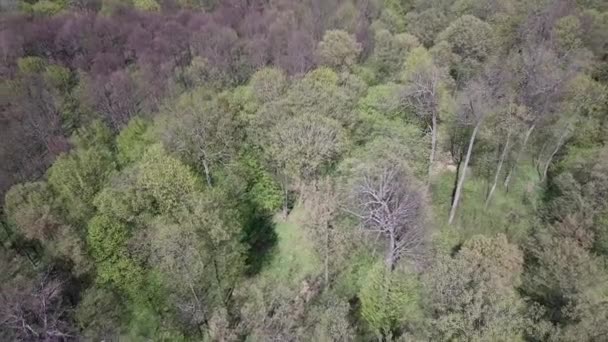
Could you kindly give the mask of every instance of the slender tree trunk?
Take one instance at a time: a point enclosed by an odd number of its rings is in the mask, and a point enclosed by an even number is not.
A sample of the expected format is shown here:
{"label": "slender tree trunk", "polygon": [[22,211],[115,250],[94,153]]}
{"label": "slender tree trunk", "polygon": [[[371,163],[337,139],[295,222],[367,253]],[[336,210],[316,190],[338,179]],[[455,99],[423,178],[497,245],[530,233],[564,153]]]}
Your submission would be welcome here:
{"label": "slender tree trunk", "polygon": [[537,155],[534,159],[534,163],[535,169],[536,169],[539,176],[540,177],[542,177],[542,173],[541,168],[543,154],[546,148],[547,148],[548,142],[549,139],[546,139]]}
{"label": "slender tree trunk", "polygon": [[471,135],[471,136],[468,148],[463,167],[463,170],[457,185],[456,191],[450,212],[448,223],[451,225],[454,219],[459,200],[461,195],[462,189],[463,184],[466,177],[467,169],[470,159],[472,152],[473,147],[476,136],[482,121],[480,120],[476,125]]}
{"label": "slender tree trunk", "polygon": [[325,289],[327,290],[329,287],[329,257],[330,251],[329,253],[330,243],[330,235],[329,230],[331,229],[331,225],[330,224],[326,224],[325,245],[325,254],[324,267],[324,271]]}
{"label": "slender tree trunk", "polygon": [[388,269],[391,271],[395,270],[394,269],[395,259],[395,255],[394,255],[396,248],[396,241],[395,236],[393,232],[392,231],[389,235],[389,244],[388,253],[386,261]]}
{"label": "slender tree trunk", "polygon": [[535,128],[535,124],[533,124],[528,130],[526,133],[522,146],[516,157],[515,161],[508,174],[505,180],[504,185],[508,192],[508,187],[511,180],[514,172],[525,149],[527,145],[527,143],[531,134]]}
{"label": "slender tree trunk", "polygon": [[542,175],[541,182],[544,182],[547,176],[548,170],[549,167],[554,157],[557,153],[563,144],[565,139],[568,134],[569,128],[570,128],[570,124],[568,124],[562,133],[554,150],[553,150],[544,167]]}
{"label": "slender tree trunk", "polygon": [[206,178],[207,185],[210,187],[212,186],[210,171],[208,163],[206,159],[204,157],[202,161],[202,162]]}
{"label": "slender tree trunk", "polygon": [[510,133],[510,130],[507,136],[506,142],[500,157],[495,174],[493,184],[490,190],[486,199],[485,206],[485,208],[487,208],[494,193],[497,186],[498,181],[500,177],[501,170],[509,148],[511,131]]}
{"label": "slender tree trunk", "polygon": [[431,177],[433,169],[435,156],[436,147],[437,123],[437,118],[435,113],[433,113],[432,116],[431,137],[431,150],[430,154],[429,161],[428,180],[427,181],[430,187],[430,185]]}
{"label": "slender tree trunk", "polygon": [[283,218],[286,219],[288,215],[288,198],[287,181],[286,177],[284,174],[282,185],[284,198],[283,199]]}

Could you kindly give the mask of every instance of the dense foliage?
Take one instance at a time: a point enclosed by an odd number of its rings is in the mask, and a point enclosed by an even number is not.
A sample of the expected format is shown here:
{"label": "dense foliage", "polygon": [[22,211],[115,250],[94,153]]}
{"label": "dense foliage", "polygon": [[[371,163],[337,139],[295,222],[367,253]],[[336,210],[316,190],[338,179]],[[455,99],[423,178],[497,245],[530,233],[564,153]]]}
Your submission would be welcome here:
{"label": "dense foliage", "polygon": [[608,341],[608,2],[601,0],[246,0],[9,0],[0,2],[0,341],[89,341]]}

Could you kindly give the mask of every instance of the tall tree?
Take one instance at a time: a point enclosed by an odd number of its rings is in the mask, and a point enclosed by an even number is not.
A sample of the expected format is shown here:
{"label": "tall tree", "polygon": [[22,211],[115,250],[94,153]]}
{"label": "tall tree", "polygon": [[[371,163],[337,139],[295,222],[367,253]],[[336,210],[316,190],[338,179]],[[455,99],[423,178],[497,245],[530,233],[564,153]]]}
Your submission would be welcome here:
{"label": "tall tree", "polygon": [[429,127],[431,135],[431,149],[429,159],[428,183],[430,183],[435,157],[437,141],[437,134],[439,117],[442,110],[442,106],[446,106],[446,90],[442,83],[442,78],[441,71],[434,64],[431,56],[426,49],[420,47],[413,50],[406,60],[402,77],[405,84],[405,99],[407,103],[423,121]]}
{"label": "tall tree", "polygon": [[426,231],[425,223],[426,217],[425,193],[407,168],[395,160],[377,160],[373,162],[356,165],[353,171],[353,179],[351,184],[352,208],[347,209],[360,220],[361,228],[366,232],[383,238],[385,245],[385,265],[392,270],[401,258],[411,262],[422,262],[425,253]]}

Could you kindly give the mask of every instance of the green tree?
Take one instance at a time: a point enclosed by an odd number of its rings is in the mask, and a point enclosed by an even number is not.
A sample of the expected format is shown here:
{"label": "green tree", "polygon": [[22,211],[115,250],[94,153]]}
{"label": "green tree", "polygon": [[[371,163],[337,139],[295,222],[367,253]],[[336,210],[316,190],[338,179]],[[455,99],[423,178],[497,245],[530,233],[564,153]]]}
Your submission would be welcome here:
{"label": "green tree", "polygon": [[465,15],[453,21],[444,31],[437,36],[437,42],[445,41],[450,44],[452,52],[461,58],[460,63],[456,66],[457,80],[461,83],[471,78],[479,69],[482,63],[486,61],[492,52],[493,46],[493,29],[489,24],[471,15]]}
{"label": "green tree", "polygon": [[378,75],[376,76],[381,79],[387,78],[395,78],[402,66],[405,59],[411,50],[419,46],[420,44],[417,38],[407,33],[393,35],[388,30],[380,29],[375,32],[374,39],[374,50],[370,58],[373,67]]}
{"label": "green tree", "polygon": [[93,125],[76,133],[73,139],[76,149],[66,154],[62,154],[48,171],[48,183],[57,195],[62,209],[66,214],[69,222],[78,225],[83,225],[94,214],[93,199],[99,190],[100,191],[116,168],[113,153],[107,143],[111,136],[107,128],[98,123],[94,123]]}
{"label": "green tree", "polygon": [[172,214],[177,212],[182,206],[185,200],[185,196],[196,191],[200,188],[199,180],[189,168],[178,160],[168,155],[161,146],[157,144],[149,148],[138,165],[138,172],[136,181],[137,187],[143,190],[144,194],[153,200],[155,208],[160,214]]}
{"label": "green tree", "polygon": [[141,118],[135,118],[130,120],[127,126],[123,128],[116,138],[117,155],[117,159],[121,166],[125,166],[138,161],[143,155],[148,146],[152,144],[154,140],[150,131],[150,124]]}
{"label": "green tree", "polygon": [[199,91],[182,95],[166,117],[166,122],[161,122],[162,134],[161,138],[169,151],[181,157],[186,163],[195,167],[204,173],[208,187],[213,184],[213,171],[221,165],[228,162],[236,152],[236,145],[239,140],[239,133],[236,119],[231,111],[226,110],[220,99],[206,100]]}
{"label": "green tree", "polygon": [[524,304],[515,289],[520,286],[523,267],[523,254],[516,246],[509,243],[504,235],[499,235],[494,238],[475,236],[465,242],[455,256],[438,256],[430,269],[423,277],[423,287],[427,301],[426,305],[431,315],[428,334],[431,339],[443,341],[458,339],[474,341],[512,341],[523,340],[523,335],[527,322],[523,314]]}
{"label": "green tree", "polygon": [[323,39],[319,44],[317,50],[317,56],[321,65],[325,65],[340,70],[349,68],[356,63],[359,55],[362,49],[360,44],[346,32],[341,30],[330,30],[325,32]]}
{"label": "green tree", "polygon": [[403,270],[390,271],[383,263],[378,263],[371,269],[362,281],[362,286],[359,295],[361,302],[361,315],[368,324],[373,332],[380,336],[385,336],[390,334],[398,328],[403,328],[407,329],[409,325],[422,318],[421,316],[422,312],[420,306],[421,301],[419,283],[415,274],[411,272],[407,272]]}
{"label": "green tree", "polygon": [[228,307],[232,294],[244,270],[244,247],[241,243],[242,225],[238,212],[222,206],[222,201],[211,193],[194,194],[178,215],[176,224],[160,220],[156,222],[151,240],[152,250],[152,265],[158,269],[166,286],[171,289],[170,301],[188,326],[197,327],[209,321],[214,311],[219,307]]}

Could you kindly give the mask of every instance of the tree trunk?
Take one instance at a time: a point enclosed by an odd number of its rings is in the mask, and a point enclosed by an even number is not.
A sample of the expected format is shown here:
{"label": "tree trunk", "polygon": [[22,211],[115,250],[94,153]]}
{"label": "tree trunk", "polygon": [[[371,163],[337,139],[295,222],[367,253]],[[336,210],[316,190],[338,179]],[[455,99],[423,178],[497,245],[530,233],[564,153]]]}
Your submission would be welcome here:
{"label": "tree trunk", "polygon": [[490,190],[486,199],[485,206],[485,208],[487,208],[494,193],[497,186],[498,180],[499,179],[503,164],[507,154],[509,148],[510,138],[511,132],[509,131],[505,145],[501,154],[499,162],[496,169],[493,184]]}
{"label": "tree trunk", "polygon": [[207,160],[204,157],[202,161],[202,162],[206,178],[207,185],[210,187],[212,186],[210,172]]}
{"label": "tree trunk", "polygon": [[387,255],[386,264],[389,270],[392,271],[394,270],[395,259],[395,255],[394,255],[396,248],[396,243],[395,236],[393,232],[389,232],[389,246]]}
{"label": "tree trunk", "polygon": [[283,187],[283,218],[286,219],[287,219],[288,213],[288,198],[287,181],[286,176],[283,176],[282,189]]}
{"label": "tree trunk", "polygon": [[526,133],[522,146],[519,152],[518,153],[514,163],[509,172],[505,180],[504,185],[508,192],[508,187],[518,163],[521,158],[522,155],[525,150],[528,141],[531,134],[535,128],[535,124],[533,124],[528,130]]}
{"label": "tree trunk", "polygon": [[544,169],[542,175],[541,182],[545,182],[543,181],[547,178],[548,169],[554,157],[562,146],[567,135],[570,127],[570,124],[568,124],[565,129],[561,135],[555,148],[548,159],[544,167]]}
{"label": "tree trunk", "polygon": [[326,227],[325,242],[325,254],[324,267],[324,271],[325,289],[327,290],[329,287],[329,257],[330,251],[329,253],[330,243],[330,235],[329,230],[331,229],[331,225],[327,223]]}
{"label": "tree trunk", "polygon": [[463,170],[457,185],[456,191],[450,212],[448,223],[451,225],[454,219],[459,200],[461,195],[462,189],[463,184],[466,177],[467,169],[470,159],[475,139],[478,131],[481,124],[481,119],[476,125],[471,135],[471,136],[468,148],[463,167]]}
{"label": "tree trunk", "polygon": [[437,122],[436,114],[434,112],[432,115],[431,137],[431,150],[430,154],[429,161],[428,180],[427,181],[430,187],[430,182],[433,169],[436,148]]}

